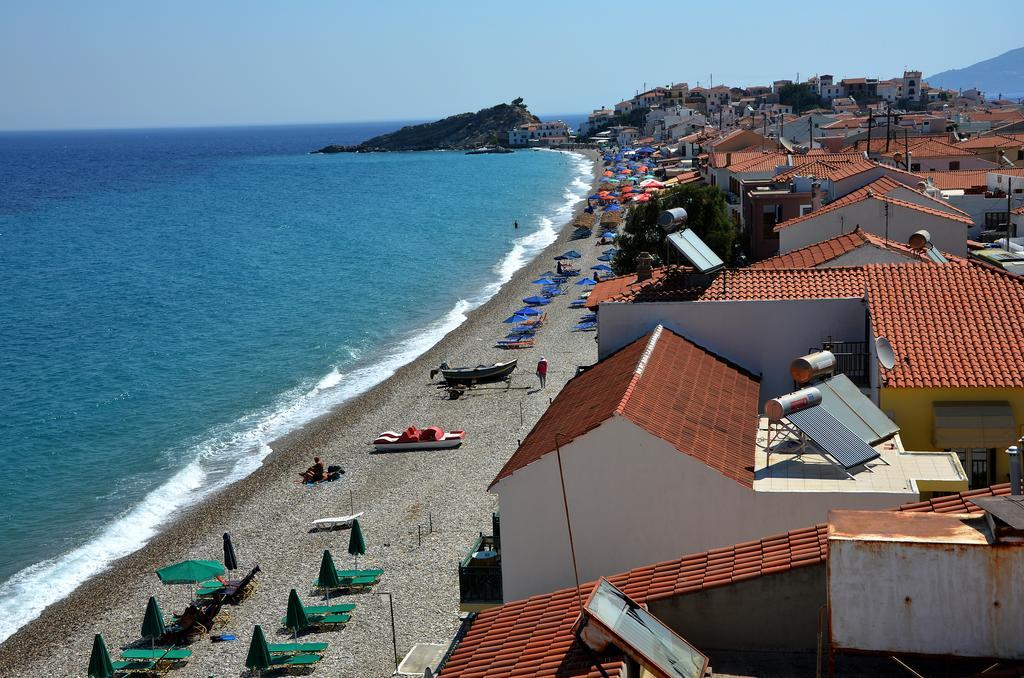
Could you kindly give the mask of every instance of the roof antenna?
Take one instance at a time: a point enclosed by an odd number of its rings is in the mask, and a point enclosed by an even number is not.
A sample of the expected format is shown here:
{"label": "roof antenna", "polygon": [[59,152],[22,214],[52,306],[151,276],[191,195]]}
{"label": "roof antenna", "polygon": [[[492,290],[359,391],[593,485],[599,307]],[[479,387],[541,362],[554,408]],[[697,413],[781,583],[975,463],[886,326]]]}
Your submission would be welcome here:
{"label": "roof antenna", "polygon": [[564,480],[564,476],[559,443],[559,437],[564,435],[560,432],[556,432],[554,436],[559,473],[568,533],[574,573],[576,584],[577,599],[580,610],[580,614],[583,615],[584,611],[577,564],[566,493]]}

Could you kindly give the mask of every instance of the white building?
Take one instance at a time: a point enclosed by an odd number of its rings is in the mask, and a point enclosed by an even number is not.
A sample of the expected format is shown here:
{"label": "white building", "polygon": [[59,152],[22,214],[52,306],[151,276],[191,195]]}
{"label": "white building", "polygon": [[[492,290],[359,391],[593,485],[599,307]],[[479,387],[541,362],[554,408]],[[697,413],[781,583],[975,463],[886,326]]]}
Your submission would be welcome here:
{"label": "white building", "polygon": [[[503,599],[517,600],[574,582],[562,493],[563,480],[581,581],[692,551],[713,548],[823,521],[831,508],[887,508],[919,499],[918,479],[948,482],[951,491],[966,486],[950,453],[906,453],[897,436],[876,447],[884,460],[850,479],[821,458],[794,465],[788,455],[766,455],[766,422],[758,417],[759,402],[765,398],[760,379],[740,366],[658,325],[629,342],[569,382],[497,476],[489,488],[500,496]],[[859,299],[837,301],[854,309],[835,321],[860,326],[843,329],[863,334],[863,311]],[[619,304],[630,307],[658,307],[662,304]],[[947,470],[937,478],[934,469],[944,464]]]}
{"label": "white building", "polygon": [[550,122],[528,123],[520,125],[514,129],[509,131],[509,146],[520,147],[532,145],[539,145],[543,146],[564,144],[568,142],[570,137],[570,130],[567,124],[560,120]]}

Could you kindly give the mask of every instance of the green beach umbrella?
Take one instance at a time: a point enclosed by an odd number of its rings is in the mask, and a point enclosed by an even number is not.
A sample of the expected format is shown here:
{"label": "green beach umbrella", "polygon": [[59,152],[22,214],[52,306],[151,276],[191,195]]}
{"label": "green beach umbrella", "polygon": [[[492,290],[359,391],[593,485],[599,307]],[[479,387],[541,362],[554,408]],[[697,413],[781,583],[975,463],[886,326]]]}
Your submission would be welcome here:
{"label": "green beach umbrella", "polygon": [[366,551],[366,547],[360,524],[358,519],[354,519],[352,522],[350,538],[348,549],[348,553],[355,556],[355,566],[358,567],[358,555],[364,555]]}
{"label": "green beach umbrella", "polygon": [[247,668],[259,671],[265,670],[270,668],[272,664],[269,648],[263,631],[260,625],[256,625],[253,634],[249,650],[246,658],[245,665]]}
{"label": "green beach umbrella", "polygon": [[336,567],[333,561],[333,558],[329,550],[325,550],[322,559],[319,574],[319,583],[320,587],[327,589],[328,599],[330,596],[330,590],[340,588],[341,582],[338,576]]}
{"label": "green beach umbrella", "polygon": [[155,640],[163,636],[166,631],[165,623],[159,606],[154,596],[150,597],[146,609],[141,632],[142,637],[151,639],[151,647],[155,647]]}
{"label": "green beach umbrella", "polygon": [[103,638],[101,634],[95,634],[94,641],[91,654],[88,671],[89,678],[112,678],[114,675],[114,671],[110,657]]}
{"label": "green beach umbrella", "polygon": [[291,589],[289,597],[286,615],[286,627],[292,630],[295,637],[299,631],[307,628],[310,624],[303,605],[295,589]]}
{"label": "green beach umbrella", "polygon": [[157,575],[164,584],[193,584],[220,576],[225,573],[225,568],[220,562],[212,560],[187,560],[156,570]]}

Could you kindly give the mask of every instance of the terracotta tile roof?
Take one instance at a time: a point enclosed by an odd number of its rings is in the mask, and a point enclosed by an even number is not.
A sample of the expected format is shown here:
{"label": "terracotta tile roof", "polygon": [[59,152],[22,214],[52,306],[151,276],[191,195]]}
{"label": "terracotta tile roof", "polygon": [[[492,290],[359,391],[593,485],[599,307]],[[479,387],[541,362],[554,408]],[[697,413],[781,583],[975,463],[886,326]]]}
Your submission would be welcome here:
{"label": "terracotta tile roof", "polygon": [[796,269],[815,268],[861,247],[868,246],[894,250],[903,255],[927,262],[932,261],[921,251],[912,248],[905,244],[882,238],[858,228],[851,232],[838,236],[752,264],[749,268],[758,269]]}
{"label": "terracotta tile roof", "polygon": [[984,488],[967,491],[924,501],[908,503],[900,506],[897,510],[901,511],[922,512],[953,513],[973,513],[982,512],[981,508],[971,502],[972,499],[999,496],[1007,496],[1011,494],[1011,487],[1009,482]]}
{"label": "terracotta tile roof", "polygon": [[850,161],[828,161],[817,159],[813,161],[797,165],[774,176],[771,181],[778,182],[784,182],[792,180],[795,176],[813,176],[819,179],[824,179],[832,181],[838,181],[875,168],[876,164],[858,154]]}
{"label": "terracotta tile roof", "polygon": [[786,220],[773,228],[777,232],[796,224],[805,222],[825,214],[865,200],[876,200],[971,225],[975,224],[973,219],[963,211],[935,198],[920,194],[936,204],[935,208],[891,197],[886,194],[896,189],[907,189],[907,186],[889,177],[882,177],[865,186],[841,197],[808,214]]}
{"label": "terracotta tile roof", "polygon": [[730,167],[737,164],[755,159],[760,159],[765,160],[769,158],[776,158],[780,159],[778,165],[786,164],[786,154],[779,152],[767,150],[761,150],[759,146],[757,148],[744,150],[727,152],[723,152],[714,151],[709,153],[709,165],[714,168],[719,168]]}
{"label": "terracotta tile roof", "polygon": [[986,136],[979,136],[956,143],[957,147],[970,150],[978,150],[998,148],[1003,149],[1016,149],[1024,147],[1024,135],[1018,134],[994,134]]}
{"label": "terracotta tile roof", "polygon": [[1024,168],[991,168],[978,170],[961,170],[941,171],[922,173],[923,177],[930,178],[934,186],[942,190],[954,190],[983,189],[987,188],[987,178],[989,173],[996,172],[1006,175],[1024,177]]}
{"label": "terracotta tile roof", "polygon": [[759,379],[661,326],[570,380],[495,478],[490,486],[555,450],[556,434],[562,446],[614,416],[623,416],[653,435],[665,440],[681,452],[701,461],[740,483],[752,488],[756,429],[753,418],[758,411]]}
{"label": "terracotta tile roof", "polygon": [[972,121],[1017,121],[1024,120],[1024,113],[1018,109],[1009,109],[1007,110],[977,111],[970,111],[967,114]]}
{"label": "terracotta tile roof", "polygon": [[[600,303],[608,301],[675,300],[693,300],[699,297],[704,288],[689,281],[686,275],[694,270],[687,267],[671,266],[652,269],[652,277],[639,282],[637,274],[632,274],[603,279],[593,287],[587,301],[587,307],[593,311]],[[648,287],[657,295],[657,299],[645,299],[645,291]],[[667,285],[661,284],[666,277],[670,278]]]}
{"label": "terracotta tile roof", "polygon": [[728,165],[730,172],[734,174],[744,173],[765,172],[774,172],[778,167],[788,165],[788,156],[784,153],[772,153],[757,156],[738,161],[734,158],[732,164]]}
{"label": "terracotta tile roof", "polygon": [[[579,615],[577,593],[574,587],[499,606],[479,613],[439,674],[444,678],[499,678],[515,676],[600,676],[599,672],[571,631]],[[827,525],[816,526],[638,568],[608,578],[609,582],[640,604],[724,586],[761,576],[766,576],[824,563],[827,552]],[[624,656],[609,654],[600,659],[602,668],[612,676],[619,676]],[[580,587],[584,601],[597,582],[589,582]]]}
{"label": "terracotta tile roof", "polygon": [[761,270],[751,268],[721,271],[699,297],[698,301],[815,299],[834,298],[860,298],[864,297],[865,274],[862,268],[837,267],[826,269]]}
{"label": "terracotta tile roof", "polygon": [[979,262],[962,260],[937,266],[891,264],[866,266],[869,309],[875,334],[885,336],[892,342],[897,358],[897,365],[883,374],[887,386],[897,388],[1022,388],[1024,384],[1024,280]]}

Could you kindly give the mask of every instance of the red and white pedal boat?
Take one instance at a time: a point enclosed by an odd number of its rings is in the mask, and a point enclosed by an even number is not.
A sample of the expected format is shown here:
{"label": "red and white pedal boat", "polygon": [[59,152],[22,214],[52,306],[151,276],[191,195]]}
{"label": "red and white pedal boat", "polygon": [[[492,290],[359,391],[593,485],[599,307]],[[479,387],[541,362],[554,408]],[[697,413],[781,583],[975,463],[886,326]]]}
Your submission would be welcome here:
{"label": "red and white pedal boat", "polygon": [[379,437],[373,441],[374,448],[378,451],[445,449],[458,447],[464,441],[465,431],[461,430],[445,431],[439,427],[431,426],[421,429],[411,426],[401,433],[389,431],[381,433]]}

